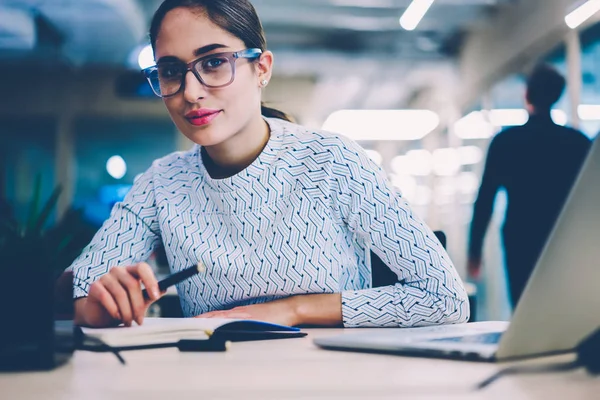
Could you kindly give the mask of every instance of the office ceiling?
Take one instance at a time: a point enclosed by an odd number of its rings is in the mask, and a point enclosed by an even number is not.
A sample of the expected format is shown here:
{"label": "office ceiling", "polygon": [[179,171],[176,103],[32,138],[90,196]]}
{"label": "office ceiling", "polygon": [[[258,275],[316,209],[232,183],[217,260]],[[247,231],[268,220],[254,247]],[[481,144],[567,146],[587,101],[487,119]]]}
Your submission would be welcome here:
{"label": "office ceiling", "polygon": [[[436,0],[414,32],[401,29],[399,18],[412,1],[408,0],[253,0],[265,28],[269,47],[276,55],[276,74],[285,78],[304,76],[316,82],[312,96],[299,102],[313,101],[314,118],[318,120],[333,110],[341,108],[389,108],[410,107],[434,85],[451,85],[456,75],[454,60],[466,31],[484,25],[497,9],[519,0]],[[50,65],[81,67],[91,65],[136,68],[135,49],[147,42],[147,31],[152,15],[162,0],[0,0],[0,65],[40,62]]]}
{"label": "office ceiling", "polygon": [[[400,56],[406,59],[431,59],[455,54],[464,31],[476,24],[481,24],[494,9],[511,0],[436,0],[427,14],[415,31],[404,31],[397,21],[411,0],[255,0],[254,3],[263,21],[270,47],[282,51],[331,52],[343,54],[367,54],[371,56]],[[145,42],[147,29],[151,16],[162,0],[3,0],[0,4],[0,49],[4,60],[39,58],[78,65],[93,63],[124,65],[130,52],[138,45]]]}

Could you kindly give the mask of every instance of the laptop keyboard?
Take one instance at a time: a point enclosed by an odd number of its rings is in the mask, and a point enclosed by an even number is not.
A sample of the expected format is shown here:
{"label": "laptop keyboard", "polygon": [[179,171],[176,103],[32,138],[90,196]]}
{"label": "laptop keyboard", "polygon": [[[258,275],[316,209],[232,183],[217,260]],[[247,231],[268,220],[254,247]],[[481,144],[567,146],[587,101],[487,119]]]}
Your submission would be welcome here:
{"label": "laptop keyboard", "polygon": [[431,339],[431,341],[454,342],[468,343],[487,344],[498,344],[500,340],[501,336],[503,332],[489,332],[491,333],[486,333],[462,336]]}

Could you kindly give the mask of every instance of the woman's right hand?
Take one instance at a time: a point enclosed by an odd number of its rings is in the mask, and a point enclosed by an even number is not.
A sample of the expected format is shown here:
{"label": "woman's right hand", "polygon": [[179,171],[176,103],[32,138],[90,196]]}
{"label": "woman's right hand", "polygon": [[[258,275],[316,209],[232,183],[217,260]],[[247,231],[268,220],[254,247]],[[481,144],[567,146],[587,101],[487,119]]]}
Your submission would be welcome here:
{"label": "woman's right hand", "polygon": [[[159,299],[164,293],[160,293],[157,280],[150,266],[146,263],[139,263],[131,266],[111,268],[108,273],[104,275],[92,284],[87,297],[75,300],[75,324],[93,327],[105,327],[119,325],[121,322],[130,327],[133,321],[140,325],[143,323],[143,319],[150,304]],[[143,297],[141,284],[142,282],[147,290],[149,299]]]}

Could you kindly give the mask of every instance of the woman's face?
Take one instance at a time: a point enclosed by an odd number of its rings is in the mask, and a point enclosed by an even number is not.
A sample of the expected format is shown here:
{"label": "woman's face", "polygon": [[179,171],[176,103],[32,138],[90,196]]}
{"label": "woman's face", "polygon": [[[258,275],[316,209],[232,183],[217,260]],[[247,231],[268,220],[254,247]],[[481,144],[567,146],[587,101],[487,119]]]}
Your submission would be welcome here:
{"label": "woman's face", "polygon": [[[180,131],[192,141],[206,147],[220,144],[245,128],[253,118],[260,118],[261,80],[270,78],[271,56],[267,51],[257,63],[241,57],[235,61],[235,80],[228,86],[217,88],[206,88],[190,71],[185,75],[184,88],[172,97],[163,98],[172,119]],[[186,63],[207,55],[219,53],[244,50],[245,46],[243,41],[214,24],[206,15],[183,8],[177,8],[167,13],[163,21],[155,42],[155,57],[157,62],[177,60]]]}

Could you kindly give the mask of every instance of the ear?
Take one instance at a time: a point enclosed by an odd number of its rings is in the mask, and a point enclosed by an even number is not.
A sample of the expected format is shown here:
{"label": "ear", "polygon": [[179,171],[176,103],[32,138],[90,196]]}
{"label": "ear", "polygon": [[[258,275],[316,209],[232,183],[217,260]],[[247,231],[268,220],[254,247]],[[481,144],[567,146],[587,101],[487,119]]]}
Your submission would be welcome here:
{"label": "ear", "polygon": [[270,51],[264,51],[261,55],[257,63],[258,78],[259,85],[262,80],[270,81],[272,75],[273,59],[273,53]]}
{"label": "ear", "polygon": [[525,107],[526,109],[530,114],[534,112],[534,107],[531,103],[529,97],[529,92],[526,88],[524,96],[525,102]]}

